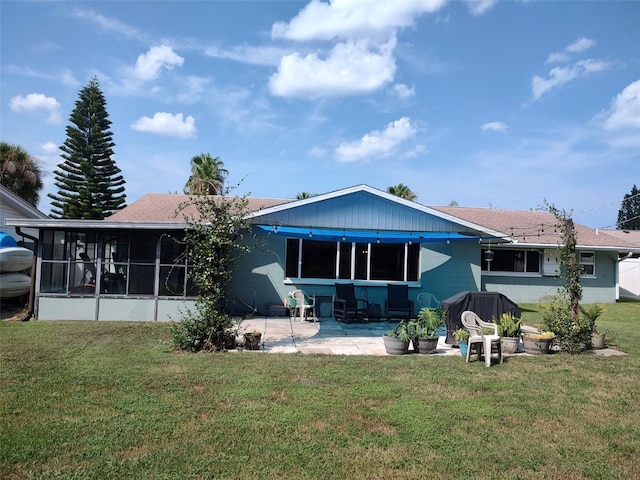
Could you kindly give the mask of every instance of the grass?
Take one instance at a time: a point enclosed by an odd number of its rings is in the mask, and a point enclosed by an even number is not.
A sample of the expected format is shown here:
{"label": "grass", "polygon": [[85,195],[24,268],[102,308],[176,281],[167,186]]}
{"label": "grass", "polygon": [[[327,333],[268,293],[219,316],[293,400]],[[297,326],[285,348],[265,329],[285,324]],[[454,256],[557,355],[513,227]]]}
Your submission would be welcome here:
{"label": "grass", "polygon": [[[332,479],[497,478],[632,479],[640,476],[640,303],[609,304],[599,323],[616,346],[630,355],[618,357],[556,354],[536,357],[511,357],[503,364],[486,369],[480,361],[465,365],[463,357],[428,356],[380,357],[245,353],[187,354],[173,352],[168,325],[118,322],[0,322],[0,479],[195,479],[199,478]],[[525,323],[536,324],[542,319],[536,305],[522,306]]]}

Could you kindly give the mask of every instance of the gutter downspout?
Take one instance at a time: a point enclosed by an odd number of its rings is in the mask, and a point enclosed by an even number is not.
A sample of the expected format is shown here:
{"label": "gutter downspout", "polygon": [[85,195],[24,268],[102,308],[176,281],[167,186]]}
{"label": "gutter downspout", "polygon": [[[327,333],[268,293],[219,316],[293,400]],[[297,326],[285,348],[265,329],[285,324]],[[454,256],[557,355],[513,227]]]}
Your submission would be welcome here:
{"label": "gutter downspout", "polygon": [[20,226],[16,226],[15,229],[17,234],[24,237],[28,238],[33,241],[35,248],[32,261],[32,265],[30,275],[31,282],[29,296],[29,302],[27,315],[20,320],[22,322],[28,321],[32,318],[34,314],[35,296],[35,278],[36,270],[37,254],[39,242],[39,239],[23,232],[22,231]]}

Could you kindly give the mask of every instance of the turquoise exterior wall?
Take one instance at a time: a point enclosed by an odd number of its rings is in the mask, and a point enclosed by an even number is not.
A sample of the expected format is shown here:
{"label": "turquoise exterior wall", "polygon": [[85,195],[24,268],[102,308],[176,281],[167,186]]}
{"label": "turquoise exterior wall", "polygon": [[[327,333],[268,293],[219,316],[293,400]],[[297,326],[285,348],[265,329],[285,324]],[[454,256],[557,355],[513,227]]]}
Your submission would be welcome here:
{"label": "turquoise exterior wall", "polygon": [[[260,246],[240,259],[228,290],[228,306],[234,314],[245,315],[251,312],[253,307],[260,313],[267,314],[269,304],[282,305],[289,291],[300,288],[310,295],[335,295],[335,284],[338,280],[300,280],[293,282],[285,279],[284,274],[285,249],[286,239],[282,236],[261,234],[256,230]],[[476,241],[455,241],[448,244],[444,242],[431,242],[422,244],[421,257],[421,273],[419,282],[409,282],[410,296],[416,304],[416,312],[418,307],[416,300],[419,293],[426,292],[432,293],[440,300],[466,290],[477,291],[480,287],[480,247]],[[386,282],[359,281],[355,280],[356,296],[382,306],[387,296]]]}
{"label": "turquoise exterior wall", "polygon": [[[537,303],[546,295],[555,293],[562,284],[558,277],[534,275],[518,276],[514,274],[507,275],[485,274],[482,277],[482,290],[499,292],[504,294],[516,303]],[[595,277],[583,277],[581,281],[583,289],[582,303],[612,303],[616,301],[616,286],[617,256],[615,252],[596,251]]]}

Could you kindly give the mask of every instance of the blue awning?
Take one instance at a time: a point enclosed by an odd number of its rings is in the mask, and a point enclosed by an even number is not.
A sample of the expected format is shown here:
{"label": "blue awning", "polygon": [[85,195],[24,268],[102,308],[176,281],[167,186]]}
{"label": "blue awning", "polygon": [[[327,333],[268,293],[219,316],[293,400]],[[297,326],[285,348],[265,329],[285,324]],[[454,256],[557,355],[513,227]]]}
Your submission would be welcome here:
{"label": "blue awning", "polygon": [[473,240],[477,241],[480,237],[472,234],[463,234],[452,232],[416,232],[394,231],[349,230],[329,229],[325,228],[266,225],[259,224],[255,225],[266,233],[293,238],[297,238],[336,242],[341,241],[363,243],[405,243],[412,242],[416,243]]}

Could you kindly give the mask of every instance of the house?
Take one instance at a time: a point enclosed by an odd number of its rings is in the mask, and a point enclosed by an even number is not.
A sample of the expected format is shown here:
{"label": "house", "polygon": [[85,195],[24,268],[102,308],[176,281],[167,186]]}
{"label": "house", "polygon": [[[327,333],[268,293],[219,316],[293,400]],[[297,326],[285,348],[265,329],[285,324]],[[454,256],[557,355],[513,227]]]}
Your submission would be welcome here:
{"label": "house", "polygon": [[19,232],[13,227],[5,225],[5,220],[9,218],[16,219],[45,219],[49,217],[38,210],[23,199],[4,186],[0,184],[0,231],[10,235],[22,246],[33,248],[34,241],[31,237],[37,237],[38,233],[38,229],[25,229]]}
{"label": "house", "polygon": [[[413,301],[424,291],[443,299],[462,291],[492,290],[500,292],[517,302],[534,302],[558,288],[557,230],[554,234],[555,217],[545,212],[522,212],[454,207],[428,207],[364,185],[360,185],[295,201],[283,199],[250,199],[248,217],[259,246],[239,261],[227,293],[228,305],[234,314],[267,313],[270,305],[282,305],[289,291],[299,288],[324,299],[323,308],[331,308],[336,282],[354,283],[358,294],[372,303],[384,304],[387,283],[407,284]],[[103,221],[9,219],[8,225],[39,229],[36,300],[37,319],[177,320],[185,309],[193,306],[195,293],[187,274],[190,267],[180,236],[188,226],[183,212],[175,214],[188,196],[149,194]],[[640,254],[640,249],[606,234],[578,225],[578,249],[584,270],[584,302],[614,302],[617,298],[617,261],[619,254],[631,251]],[[488,249],[494,254],[491,262],[486,259]]]}
{"label": "house", "polygon": [[[636,300],[640,300],[640,255],[631,251],[626,253],[621,253],[619,257],[619,275],[620,297]],[[604,230],[605,233],[625,242],[631,244],[635,247],[640,249],[640,230]]]}

